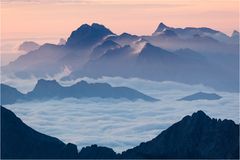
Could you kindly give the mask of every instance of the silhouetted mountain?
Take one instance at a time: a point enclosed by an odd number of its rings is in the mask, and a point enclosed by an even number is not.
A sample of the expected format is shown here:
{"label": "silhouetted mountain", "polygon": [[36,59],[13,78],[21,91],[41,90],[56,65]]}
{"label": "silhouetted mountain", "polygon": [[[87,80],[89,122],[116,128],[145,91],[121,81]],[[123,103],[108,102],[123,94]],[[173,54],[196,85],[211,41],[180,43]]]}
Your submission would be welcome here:
{"label": "silhouetted mountain", "polygon": [[138,146],[128,150],[122,153],[121,157],[125,159],[161,159],[159,158],[168,159],[213,159],[220,159],[239,158],[239,125],[236,125],[233,121],[229,120],[222,120],[224,121],[209,118],[204,112],[199,111],[191,116],[186,116],[180,121],[174,124],[155,138],[148,142],[142,143]]}
{"label": "silhouetted mountain", "polygon": [[1,101],[1,105],[9,104],[13,104],[14,103],[18,100],[21,99],[23,99],[24,95],[25,94],[23,94],[16,89],[7,85],[3,84],[0,85],[1,95],[0,93]]}
{"label": "silhouetted mountain", "polygon": [[154,101],[158,100],[148,96],[143,94],[133,89],[132,89],[125,87],[113,87],[110,85],[106,83],[94,83],[90,84],[85,81],[81,81],[71,86],[65,87],[64,87],[60,85],[54,80],[50,81],[44,80],[38,80],[37,84],[33,90],[26,95],[26,99],[31,100],[35,99],[39,100],[44,99],[50,99],[55,98],[59,99],[71,97],[78,98],[89,98],[93,97],[108,98],[113,98],[117,99],[121,98],[125,98],[129,100],[133,100],[142,99],[148,101]]}
{"label": "silhouetted mountain", "polygon": [[50,159],[63,159],[61,158],[70,159],[70,158],[77,159],[170,159],[239,159],[239,126],[230,120],[223,120],[212,119],[203,112],[199,111],[190,116],[186,116],[180,121],[174,124],[150,141],[142,143],[138,146],[127,150],[118,155],[110,148],[93,145],[89,147],[84,147],[78,154],[76,145],[72,144],[65,144],[56,138],[51,137],[40,133],[32,129],[26,125],[10,111],[2,107],[1,108],[1,158],[19,159],[24,158],[39,159],[43,158]]}
{"label": "silhouetted mountain", "polygon": [[1,159],[54,159],[77,158],[78,155],[77,146],[73,144],[65,144],[61,141],[56,138],[45,135],[34,130],[25,124],[17,117],[16,117],[14,113],[7,109],[1,106]]}
{"label": "silhouetted mountain", "polygon": [[227,35],[223,33],[210,28],[205,27],[201,27],[197,28],[193,27],[179,28],[170,27],[161,22],[154,33],[153,34],[153,35],[157,35],[160,34],[165,31],[168,30],[173,32],[181,37],[186,38],[193,37],[194,35],[207,36],[208,36],[220,41],[225,41],[229,40],[229,37]]}
{"label": "silhouetted mountain", "polygon": [[83,147],[79,153],[79,159],[114,159],[118,156],[117,155],[111,148],[103,147],[95,145],[90,145],[92,146]]}
{"label": "silhouetted mountain", "polygon": [[96,23],[93,23],[91,26],[87,24],[85,24],[80,27],[76,30],[72,32],[66,43],[66,46],[70,48],[84,49],[85,48],[91,47],[94,45],[95,45],[105,38],[106,36],[113,35],[113,33],[108,29],[104,26]]}
{"label": "silhouetted mountain", "polygon": [[29,52],[37,49],[41,46],[35,42],[31,41],[27,41],[23,42],[19,47],[18,50],[28,52]]}
{"label": "silhouetted mountain", "polygon": [[106,83],[90,83],[90,84],[85,81],[81,81],[71,86],[65,86],[67,87],[62,86],[55,80],[46,80],[40,79],[37,83],[34,89],[26,94],[23,94],[15,89],[9,86],[2,84],[1,85],[1,97],[2,101],[1,104],[12,104],[18,101],[44,100],[56,99],[71,98],[91,98],[95,97],[104,98],[112,98],[117,99],[124,98],[133,101],[140,99],[147,101],[158,101],[157,99],[153,98],[133,89],[125,87],[113,87],[110,85]]}
{"label": "silhouetted mountain", "polygon": [[200,92],[193,94],[182,98],[178,100],[190,101],[197,100],[217,100],[222,98],[222,97],[214,93],[209,93]]}
{"label": "silhouetted mountain", "polygon": [[132,35],[128,33],[122,33],[121,35],[117,35],[108,37],[108,38],[106,39],[111,40],[121,45],[121,46],[130,45],[134,43],[136,41],[140,39],[140,37],[136,35]]}
{"label": "silhouetted mountain", "polygon": [[234,30],[231,36],[231,38],[235,43],[239,43],[240,37],[240,35],[238,31]]}
{"label": "silhouetted mountain", "polygon": [[118,48],[121,46],[115,42],[111,40],[107,40],[105,41],[101,44],[99,45],[95,48],[94,49],[90,56],[91,56],[91,59],[97,59],[102,56],[109,50],[116,49],[114,48]]}
{"label": "silhouetted mountain", "polygon": [[185,49],[179,49],[173,52],[175,53],[175,54],[180,56],[181,57],[185,59],[189,59],[194,60],[196,61],[194,63],[202,61],[205,61],[206,59],[203,55],[199,53],[188,48],[183,48]]}
{"label": "silhouetted mountain", "polygon": [[43,77],[47,75],[53,75],[62,71],[62,70],[66,64],[64,63],[59,63],[60,60],[64,57],[65,57],[68,52],[68,50],[63,46],[61,46],[47,43],[43,45],[38,49],[33,51],[31,51],[26,54],[19,56],[15,61],[11,62],[6,66],[2,67],[2,71],[7,74],[8,73],[14,73],[17,77],[24,78],[28,78],[32,76],[33,75],[37,76],[41,76]]}
{"label": "silhouetted mountain", "polygon": [[149,43],[146,43],[144,47],[139,54],[138,59],[139,62],[144,63],[158,62],[159,63],[168,63],[169,61],[173,61],[177,60],[178,56],[173,53],[170,52],[159,47],[154,46]]}
{"label": "silhouetted mountain", "polygon": [[[224,33],[205,27],[195,28],[193,27],[179,28],[170,27],[161,23],[153,35],[145,36],[140,36],[124,33],[120,35],[116,35],[102,25],[94,23],[91,25],[84,24],[72,33],[69,37],[65,45],[59,45],[47,44],[43,45],[38,49],[21,56],[16,60],[1,68],[1,71],[5,74],[13,74],[18,77],[23,78],[29,78],[33,76],[39,78],[46,78],[63,72],[66,67],[73,73],[65,79],[75,79],[85,76],[91,77],[110,76],[119,76],[127,78],[135,77],[158,81],[173,81],[190,84],[204,84],[218,90],[238,92],[239,88],[239,53],[239,42],[236,37],[238,35],[236,31],[231,38]],[[190,50],[178,50],[183,48],[187,48]]]}
{"label": "silhouetted mountain", "polygon": [[57,45],[65,45],[66,44],[66,40],[62,38],[61,37]]}

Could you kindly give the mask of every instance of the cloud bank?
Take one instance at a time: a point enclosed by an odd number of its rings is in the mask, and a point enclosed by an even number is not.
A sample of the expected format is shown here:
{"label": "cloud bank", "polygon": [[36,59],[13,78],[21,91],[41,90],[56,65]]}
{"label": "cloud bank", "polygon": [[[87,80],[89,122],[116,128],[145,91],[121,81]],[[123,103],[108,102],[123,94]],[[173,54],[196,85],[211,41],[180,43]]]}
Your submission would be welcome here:
{"label": "cloud bank", "polygon": [[[186,115],[191,114],[199,110],[204,110],[210,117],[225,119],[231,119],[239,123],[239,93],[218,92],[212,89],[202,85],[188,85],[172,82],[155,82],[136,78],[126,79],[118,77],[111,78],[105,77],[98,79],[93,79],[85,77],[83,79],[89,82],[106,82],[114,86],[125,86],[136,89],[151,96],[161,99],[161,101],[152,103],[141,101],[132,102],[124,99],[120,100],[95,98],[77,100],[72,98],[61,100],[55,100],[43,102],[35,102],[19,103],[5,106],[10,109],[15,113],[27,124],[37,130],[46,134],[57,137],[65,142],[71,142],[77,144],[79,150],[84,146],[94,144],[102,145],[112,147],[115,151],[120,152],[124,150],[135,146],[142,142],[150,140],[159,134],[160,132],[179,120]],[[189,102],[175,100],[191,94],[200,91],[218,93],[223,99],[210,101],[206,100],[201,100]],[[12,79],[11,83],[25,91],[30,90],[35,85],[34,78],[31,80],[26,80]],[[75,81],[58,81],[63,85],[69,85],[75,83]]]}

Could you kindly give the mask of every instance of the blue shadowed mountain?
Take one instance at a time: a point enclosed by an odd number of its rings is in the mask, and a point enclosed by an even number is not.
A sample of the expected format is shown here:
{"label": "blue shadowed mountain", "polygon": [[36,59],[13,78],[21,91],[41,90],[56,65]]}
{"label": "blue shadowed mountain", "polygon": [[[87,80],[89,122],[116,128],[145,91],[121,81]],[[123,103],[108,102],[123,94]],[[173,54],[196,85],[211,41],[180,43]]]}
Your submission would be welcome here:
{"label": "blue shadowed mountain", "polygon": [[149,43],[147,43],[143,48],[139,54],[138,59],[140,63],[144,62],[149,63],[155,62],[162,63],[169,63],[169,61],[176,61],[178,58],[178,56],[173,53],[170,52],[166,50],[159,47],[154,46]]}
{"label": "blue shadowed mountain", "polygon": [[120,46],[119,44],[111,40],[107,40],[105,41],[101,44],[99,45],[95,48],[94,49],[90,56],[91,56],[91,60],[97,59],[104,55],[108,50],[112,50],[116,48],[119,48]]}
{"label": "blue shadowed mountain", "polygon": [[74,48],[81,49],[92,47],[92,46],[97,44],[98,43],[106,37],[110,35],[114,35],[111,31],[104,26],[96,23],[93,23],[91,26],[87,24],[85,24],[80,27],[76,30],[72,32],[66,43],[66,46],[70,48]]}
{"label": "blue shadowed mountain", "polygon": [[20,92],[16,89],[7,85],[3,84],[0,84],[0,88],[1,92],[0,94],[1,98],[1,105],[6,104],[12,104],[17,102],[17,100],[22,99],[24,98],[24,94]]}
{"label": "blue shadowed mountain", "polygon": [[217,100],[222,98],[222,97],[214,93],[207,93],[203,92],[200,92],[184,97],[178,100],[183,101],[187,101],[202,100]]}
{"label": "blue shadowed mountain", "polygon": [[158,81],[172,81],[190,84],[201,84],[206,85],[218,90],[236,92],[239,90],[239,60],[239,56],[238,52],[239,48],[239,34],[236,30],[231,37],[219,31],[205,27],[193,28],[195,27],[176,28],[170,27],[161,22],[153,34],[144,36],[132,35],[128,33],[117,35],[104,26],[99,24],[93,23],[92,25],[84,24],[71,33],[66,43],[61,45],[45,44],[33,51],[28,52],[9,64],[1,68],[4,74],[13,74],[18,77],[23,78],[28,78],[34,76],[40,79],[55,75],[64,71],[65,67],[71,71],[71,75],[65,75],[64,79],[76,79],[85,76],[96,78],[102,76],[119,76],[128,78],[135,77]]}
{"label": "blue shadowed mountain", "polygon": [[37,49],[41,46],[35,42],[31,41],[27,41],[23,42],[19,47],[18,50],[28,52],[29,52]]}
{"label": "blue shadowed mountain", "polygon": [[133,89],[132,89],[125,87],[113,87],[110,85],[106,83],[88,83],[85,81],[81,81],[71,86],[64,87],[60,85],[54,80],[39,80],[36,85],[32,92],[27,93],[26,98],[31,100],[34,99],[40,100],[42,99],[61,98],[59,99],[71,97],[76,98],[89,98],[93,97],[106,98],[115,98],[113,99],[125,98],[129,100],[133,100],[142,99],[148,101],[157,101],[157,99],[155,99],[149,96],[147,96]]}
{"label": "blue shadowed mountain", "polygon": [[174,124],[167,129],[163,131],[156,137],[148,142],[144,142],[133,148],[117,154],[110,148],[93,145],[82,148],[79,153],[75,144],[66,144],[56,138],[45,135],[34,130],[25,124],[11,111],[1,106],[1,158],[7,159],[62,159],[239,159],[239,125],[230,120],[223,120],[212,119],[203,112],[199,111],[190,116],[186,116],[180,121]]}
{"label": "blue shadowed mountain", "polygon": [[140,99],[151,102],[158,101],[158,99],[153,98],[133,89],[125,87],[113,87],[110,85],[106,83],[88,83],[85,81],[81,81],[71,86],[67,86],[65,87],[60,85],[57,81],[53,80],[46,80],[41,79],[37,83],[34,89],[26,94],[23,94],[16,90],[16,89],[6,85],[2,84],[3,88],[1,94],[1,99],[4,99],[3,100],[0,105],[8,104],[12,104],[18,101],[45,100],[57,99],[70,98],[75,98],[79,99],[84,98],[90,98],[97,97],[102,98],[125,99],[133,101]]}

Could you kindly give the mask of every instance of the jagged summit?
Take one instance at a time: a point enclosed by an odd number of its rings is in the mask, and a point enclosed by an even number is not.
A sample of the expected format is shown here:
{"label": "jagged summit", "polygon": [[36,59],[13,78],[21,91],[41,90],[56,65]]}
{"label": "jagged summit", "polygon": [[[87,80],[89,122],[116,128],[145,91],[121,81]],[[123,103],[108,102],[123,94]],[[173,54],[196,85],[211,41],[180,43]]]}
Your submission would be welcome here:
{"label": "jagged summit", "polygon": [[169,29],[171,27],[169,27],[162,22],[158,25],[158,26],[155,32],[161,32],[165,30],[163,29]]}
{"label": "jagged summit", "polygon": [[107,28],[103,25],[95,23],[94,22],[91,26],[87,24],[84,24],[81,26],[76,30],[72,32],[66,43],[66,45],[67,47],[83,49],[89,47],[90,47],[97,43],[105,37],[105,36],[115,34],[112,32]]}

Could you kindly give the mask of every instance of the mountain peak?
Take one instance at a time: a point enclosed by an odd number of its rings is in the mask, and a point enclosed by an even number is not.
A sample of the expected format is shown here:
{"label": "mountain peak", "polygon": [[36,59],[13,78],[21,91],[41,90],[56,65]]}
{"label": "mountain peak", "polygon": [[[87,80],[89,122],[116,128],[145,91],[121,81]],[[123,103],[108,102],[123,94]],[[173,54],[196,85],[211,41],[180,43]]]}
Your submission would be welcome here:
{"label": "mountain peak", "polygon": [[39,81],[38,79],[37,85],[36,83],[35,89],[44,87],[44,88],[48,87],[52,87],[50,88],[55,87],[60,87],[60,84],[55,80],[48,80],[40,79]]}
{"label": "mountain peak", "polygon": [[234,30],[231,36],[231,37],[238,36],[239,36],[239,32],[236,30]]}
{"label": "mountain peak", "polygon": [[165,29],[169,29],[171,27],[166,26],[162,21],[158,26],[155,32],[153,33],[160,32],[161,32],[165,30]]}
{"label": "mountain peak", "polygon": [[107,28],[103,25],[95,23],[94,22],[91,26],[87,24],[84,24],[81,26],[76,30],[72,32],[66,43],[66,46],[73,48],[80,48],[82,49],[90,47],[102,40],[102,39],[108,35],[111,35],[115,33],[113,33]]}
{"label": "mountain peak", "polygon": [[193,119],[207,119],[205,118],[209,119],[210,117],[205,114],[206,113],[201,110],[198,111],[193,113],[192,116]]}

